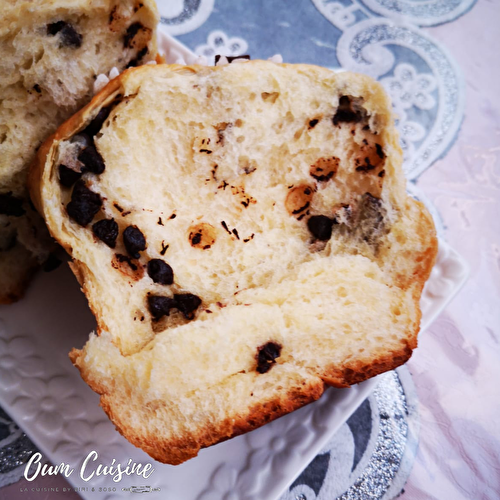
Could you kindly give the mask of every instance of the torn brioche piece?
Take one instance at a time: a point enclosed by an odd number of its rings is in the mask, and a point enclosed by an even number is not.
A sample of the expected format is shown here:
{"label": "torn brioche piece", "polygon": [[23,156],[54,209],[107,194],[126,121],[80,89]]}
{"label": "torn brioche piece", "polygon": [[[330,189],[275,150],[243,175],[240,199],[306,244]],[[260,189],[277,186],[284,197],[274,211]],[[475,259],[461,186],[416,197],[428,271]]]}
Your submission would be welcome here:
{"label": "torn brioche piece", "polygon": [[43,223],[30,204],[25,186],[28,168],[42,142],[63,122],[91,99],[96,78],[101,73],[108,73],[114,66],[120,70],[144,63],[156,57],[156,25],[159,17],[153,0],[98,1],[76,0],[71,2],[14,0],[2,3],[2,14],[0,20],[0,288],[0,304],[13,302],[21,297],[34,270],[47,259],[51,247],[51,243]]}
{"label": "torn brioche piece", "polygon": [[123,436],[158,460],[176,465],[196,455],[199,449],[250,430],[319,398],[326,386],[346,387],[404,363],[416,346],[420,320],[419,297],[436,257],[437,243],[433,221],[424,206],[406,195],[401,154],[388,100],[380,85],[367,76],[333,72],[319,67],[252,61],[215,67],[162,65],[125,71],[43,144],[30,175],[31,194],[53,235],[73,257],[72,267],[97,319],[98,329],[82,350],[74,349],[69,355],[86,382],[101,395],[101,405]]}

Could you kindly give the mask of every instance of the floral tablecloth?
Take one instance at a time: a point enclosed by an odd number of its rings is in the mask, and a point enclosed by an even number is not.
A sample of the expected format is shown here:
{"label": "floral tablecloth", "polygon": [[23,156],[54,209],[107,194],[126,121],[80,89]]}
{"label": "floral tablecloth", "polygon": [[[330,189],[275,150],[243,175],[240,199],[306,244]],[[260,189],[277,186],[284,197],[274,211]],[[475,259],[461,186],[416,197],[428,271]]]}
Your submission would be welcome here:
{"label": "floral tablecloth", "polygon": [[[411,191],[426,202],[433,214],[440,234],[465,258],[470,266],[470,278],[461,292],[435,323],[420,338],[419,347],[406,367],[385,375],[374,392],[289,488],[281,500],[390,499],[398,495],[407,500],[448,499],[496,499],[500,497],[500,426],[496,419],[500,409],[500,251],[500,101],[497,90],[500,77],[498,49],[500,45],[500,3],[493,0],[327,0],[252,1],[208,0],[159,0],[163,26],[188,47],[211,62],[215,54],[232,55],[251,54],[252,58],[267,58],[279,52],[286,62],[301,62],[365,72],[380,80],[391,96],[396,113]],[[22,475],[22,464],[32,449],[27,439],[6,414],[0,411],[0,485],[10,482]],[[0,488],[0,499],[35,499],[56,498],[42,488],[67,485],[60,477],[46,477],[29,484],[24,480]],[[25,486],[41,488],[37,491],[20,493]],[[70,491],[64,498],[76,498],[76,493]]]}

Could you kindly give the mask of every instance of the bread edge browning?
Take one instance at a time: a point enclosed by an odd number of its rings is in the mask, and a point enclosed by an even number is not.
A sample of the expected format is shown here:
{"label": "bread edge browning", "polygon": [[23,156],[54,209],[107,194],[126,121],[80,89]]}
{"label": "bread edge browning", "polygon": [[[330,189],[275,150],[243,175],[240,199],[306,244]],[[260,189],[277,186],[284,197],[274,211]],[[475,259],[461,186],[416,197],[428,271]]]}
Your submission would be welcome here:
{"label": "bread edge browning", "polygon": [[114,399],[112,394],[90,376],[86,376],[79,362],[82,351],[74,348],[69,354],[72,363],[78,368],[83,379],[96,393],[100,394],[100,405],[120,433],[132,444],[148,453],[151,457],[160,462],[174,465],[178,465],[197,456],[200,450],[256,429],[272,421],[319,399],[324,392],[326,385],[320,378],[314,378],[300,388],[295,388],[283,394],[278,398],[266,400],[249,407],[247,415],[231,415],[221,422],[206,422],[206,426],[200,429],[198,433],[186,438],[165,441],[154,435],[141,434],[120,419],[120,405]]}
{"label": "bread edge browning", "polygon": [[416,344],[416,335],[419,329],[417,324],[414,333],[412,345],[408,344],[399,351],[388,353],[370,364],[352,363],[343,369],[330,369],[326,377],[316,377],[301,387],[296,387],[277,398],[262,401],[250,407],[245,415],[231,415],[221,422],[208,422],[188,439],[184,438],[164,440],[153,434],[149,435],[142,434],[132,427],[127,425],[120,417],[121,401],[114,401],[112,391],[99,384],[91,375],[85,373],[79,362],[79,358],[83,355],[83,351],[74,348],[69,354],[72,363],[79,369],[82,379],[90,386],[92,390],[100,395],[100,405],[119,433],[135,446],[145,451],[157,461],[173,465],[178,465],[197,456],[200,450],[256,429],[319,399],[327,387],[345,388],[400,366],[409,359]]}
{"label": "bread edge browning", "polygon": [[[196,456],[201,449],[250,431],[319,399],[327,386],[345,388],[402,365],[411,357],[412,350],[417,347],[417,337],[420,327],[421,312],[419,306],[412,331],[408,335],[409,341],[398,350],[387,353],[368,364],[353,362],[340,369],[332,366],[326,369],[323,375],[310,380],[302,389],[295,388],[274,399],[263,401],[249,408],[247,415],[232,415],[222,422],[203,428],[189,439],[163,440],[154,435],[141,434],[121,420],[119,401],[92,377],[91,373],[85,373],[79,361],[84,351],[74,348],[69,354],[72,363],[78,368],[83,379],[100,397],[100,405],[118,430],[125,438],[160,462],[176,465]],[[34,206],[46,219],[50,216],[46,211],[43,186],[48,186],[51,169],[45,167],[50,164],[55,147],[60,141],[72,136],[85,125],[94,112],[123,87],[123,83],[133,71],[142,71],[144,67],[127,69],[108,84],[81,110],[61,125],[57,131],[43,144],[30,168],[28,186]],[[415,204],[418,209],[420,222],[418,232],[425,251],[414,273],[401,284],[402,288],[412,287],[412,298],[418,304],[423,287],[429,276],[437,256],[437,237],[431,217],[421,202],[408,198],[407,204]],[[81,262],[73,258],[70,267],[85,293],[85,282],[90,270]],[[107,329],[97,309],[91,307],[98,324],[97,334]],[[48,224],[51,234],[71,256],[72,250]],[[171,65],[171,69],[196,72],[204,67]]]}

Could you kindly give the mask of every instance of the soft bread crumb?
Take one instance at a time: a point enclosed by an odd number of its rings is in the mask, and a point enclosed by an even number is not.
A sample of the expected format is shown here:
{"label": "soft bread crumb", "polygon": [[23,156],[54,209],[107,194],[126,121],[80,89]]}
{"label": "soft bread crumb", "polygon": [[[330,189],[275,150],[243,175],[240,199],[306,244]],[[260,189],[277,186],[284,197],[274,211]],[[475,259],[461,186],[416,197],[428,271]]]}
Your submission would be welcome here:
{"label": "soft bread crumb", "polygon": [[[91,105],[75,116],[42,151],[31,175],[32,194],[58,240],[72,251],[74,268],[100,327],[82,350],[72,350],[71,358],[91,387],[101,395],[101,404],[122,434],[157,459],[174,465],[196,455],[199,449],[259,426],[320,397],[326,384],[343,388],[406,362],[416,344],[420,320],[419,298],[437,253],[433,223],[423,205],[406,196],[401,154],[390,111],[390,103],[379,85],[368,77],[302,65],[283,65],[262,60],[214,67],[161,65],[129,71],[112,81]],[[91,192],[61,186],[55,174],[67,141],[104,108],[108,113],[92,140],[106,167],[102,174],[84,173],[81,181]],[[116,221],[119,232],[113,247],[96,237],[91,225],[103,219]],[[71,203],[93,210],[89,224],[82,228],[64,209]]]}

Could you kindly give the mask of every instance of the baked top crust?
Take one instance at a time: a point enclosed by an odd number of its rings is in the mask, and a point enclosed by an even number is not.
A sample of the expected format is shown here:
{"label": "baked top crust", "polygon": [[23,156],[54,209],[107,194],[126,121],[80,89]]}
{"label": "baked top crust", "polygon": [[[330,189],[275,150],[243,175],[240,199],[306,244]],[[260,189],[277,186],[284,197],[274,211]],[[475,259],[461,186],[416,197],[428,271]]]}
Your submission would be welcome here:
{"label": "baked top crust", "polygon": [[203,447],[249,430],[318,398],[326,385],[345,387],[405,363],[416,345],[420,319],[419,298],[438,251],[433,221],[422,204],[406,196],[401,154],[387,98],[379,84],[365,76],[347,73],[335,74],[321,67],[253,61],[216,67],[161,65],[128,70],[107,85],[87,106],[66,122],[41,148],[29,176],[30,191],[52,234],[73,257],[72,267],[96,317],[99,329],[82,350],[72,350],[71,358],[88,384],[101,395],[101,404],[122,434],[157,459],[175,465],[193,456]]}

